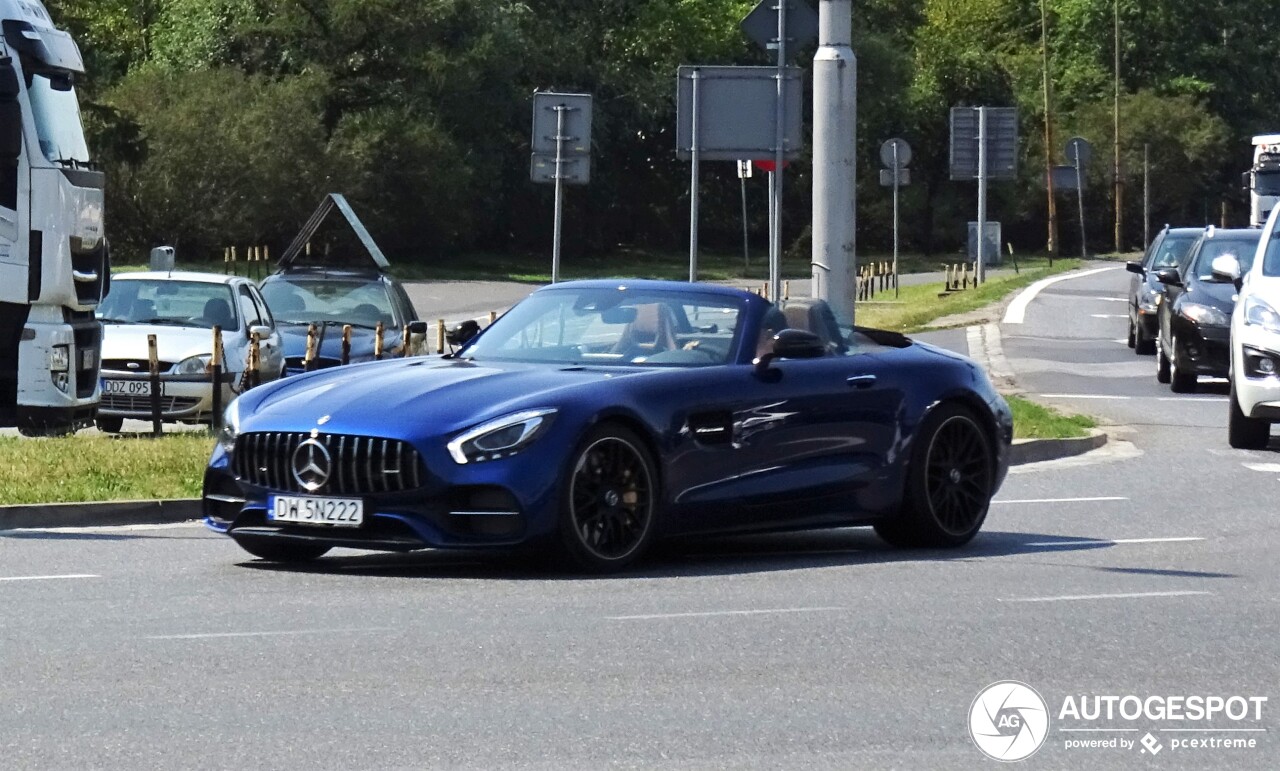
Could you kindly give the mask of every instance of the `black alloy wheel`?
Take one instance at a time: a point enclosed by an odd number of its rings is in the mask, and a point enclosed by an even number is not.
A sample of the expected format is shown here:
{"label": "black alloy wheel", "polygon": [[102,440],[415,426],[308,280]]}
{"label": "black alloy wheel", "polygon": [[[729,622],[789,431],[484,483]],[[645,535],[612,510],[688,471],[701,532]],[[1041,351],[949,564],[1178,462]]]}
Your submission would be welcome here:
{"label": "black alloy wheel", "polygon": [[561,534],[568,556],[579,567],[596,573],[619,570],[637,559],[651,541],[658,498],[658,488],[653,461],[643,442],[631,431],[619,426],[602,425],[589,433],[574,456],[564,497],[561,518]]}
{"label": "black alloy wheel", "polygon": [[921,427],[908,471],[903,510],[899,516],[876,525],[877,534],[893,545],[913,547],[955,547],[967,543],[977,534],[987,515],[994,484],[994,460],[989,438],[971,411],[960,405],[952,403],[937,407]]}
{"label": "black alloy wheel", "polygon": [[1156,351],[1156,379],[1159,384],[1169,384],[1171,377],[1171,366],[1169,358],[1165,354],[1163,345],[1158,340]]}
{"label": "black alloy wheel", "polygon": [[1156,352],[1156,343],[1154,338],[1147,337],[1143,331],[1141,323],[1136,326],[1134,350],[1136,355],[1150,355]]}
{"label": "black alloy wheel", "polygon": [[1178,358],[1178,338],[1174,336],[1171,342],[1171,354],[1168,358],[1171,390],[1176,393],[1193,393],[1197,390],[1198,378],[1194,371],[1189,372],[1179,365]]}
{"label": "black alloy wheel", "polygon": [[1138,340],[1138,331],[1134,322],[1131,317],[1129,322],[1127,344],[1129,348],[1136,348]]}

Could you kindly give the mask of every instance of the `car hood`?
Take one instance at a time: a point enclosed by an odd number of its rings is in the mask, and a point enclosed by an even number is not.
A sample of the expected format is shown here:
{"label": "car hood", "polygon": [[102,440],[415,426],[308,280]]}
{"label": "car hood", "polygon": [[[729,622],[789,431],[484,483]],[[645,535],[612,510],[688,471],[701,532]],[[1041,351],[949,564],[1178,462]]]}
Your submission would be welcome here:
{"label": "car hood", "polygon": [[659,370],[506,363],[483,364],[434,357],[401,359],[335,368],[287,378],[246,394],[241,431],[305,431],[322,426],[325,432],[363,435],[410,436],[446,434],[503,414],[533,407],[557,407],[572,401],[574,389],[608,379],[618,380],[646,376]]}
{"label": "car hood", "polygon": [[[343,325],[338,324],[317,324],[318,341],[317,356],[321,358],[341,359]],[[285,324],[278,324],[285,357],[303,357],[306,352],[309,325]],[[374,349],[375,329],[352,326],[350,355],[352,360],[368,359],[372,357]],[[402,330],[389,328],[384,331],[384,351],[388,351],[399,345]]]}
{"label": "car hood", "polygon": [[[156,335],[159,360],[176,363],[192,356],[211,354],[213,349],[212,329],[205,328],[131,324],[108,324],[103,324],[103,336],[101,354],[103,360],[131,359],[142,360],[148,359],[148,335]],[[232,334],[224,331],[223,338],[226,342]]]}
{"label": "car hood", "polygon": [[1205,282],[1196,280],[1183,296],[1183,300],[1197,303],[1214,307],[1230,315],[1235,303],[1237,291],[1232,283]]}

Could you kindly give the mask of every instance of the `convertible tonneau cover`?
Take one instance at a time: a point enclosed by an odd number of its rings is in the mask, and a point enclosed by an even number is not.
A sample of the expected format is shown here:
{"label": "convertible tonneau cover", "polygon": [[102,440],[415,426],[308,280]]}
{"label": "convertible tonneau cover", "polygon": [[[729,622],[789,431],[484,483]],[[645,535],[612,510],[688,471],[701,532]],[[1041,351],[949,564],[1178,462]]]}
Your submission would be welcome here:
{"label": "convertible tonneau cover", "polygon": [[379,247],[343,195],[338,193],[330,193],[322,201],[281,257],[277,264],[280,269],[294,267],[299,257],[306,255],[306,246],[315,235],[328,216],[336,209],[340,212],[370,258],[381,271],[389,268],[389,263]]}

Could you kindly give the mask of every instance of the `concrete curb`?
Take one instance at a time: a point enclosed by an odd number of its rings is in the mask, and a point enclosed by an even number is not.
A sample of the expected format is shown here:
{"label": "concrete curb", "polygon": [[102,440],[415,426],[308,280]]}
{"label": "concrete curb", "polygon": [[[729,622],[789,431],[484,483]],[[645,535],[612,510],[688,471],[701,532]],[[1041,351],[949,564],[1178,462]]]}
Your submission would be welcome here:
{"label": "concrete curb", "polygon": [[[202,515],[201,499],[176,499],[176,500],[46,504],[0,506],[0,530],[123,526],[129,525],[178,523],[200,519]],[[1094,428],[1089,436],[1069,439],[1031,439],[1015,441],[1010,452],[1010,465],[1014,466],[1080,455],[1104,446],[1108,440],[1108,434]]]}
{"label": "concrete curb", "polygon": [[145,524],[164,524],[184,522],[202,518],[201,499],[178,499],[174,500],[132,501],[97,503],[41,504],[0,506],[0,531],[17,529],[115,526]]}
{"label": "concrete curb", "polygon": [[1109,438],[1106,432],[1092,428],[1090,435],[1083,437],[1060,439],[1031,439],[1015,440],[1010,452],[1010,465],[1014,466],[1081,455],[1106,445]]}

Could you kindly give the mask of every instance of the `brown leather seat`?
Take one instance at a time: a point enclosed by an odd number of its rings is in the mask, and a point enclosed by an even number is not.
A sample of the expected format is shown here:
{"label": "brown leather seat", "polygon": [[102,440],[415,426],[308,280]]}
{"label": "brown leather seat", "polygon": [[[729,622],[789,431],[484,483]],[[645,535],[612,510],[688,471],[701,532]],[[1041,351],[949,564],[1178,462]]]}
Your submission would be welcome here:
{"label": "brown leather seat", "polygon": [[783,311],[789,328],[808,331],[817,335],[824,345],[833,352],[841,353],[848,349],[839,332],[839,328],[829,304],[823,300],[812,298],[800,298],[786,301]]}
{"label": "brown leather seat", "polygon": [[675,334],[677,323],[673,312],[670,307],[663,303],[648,303],[635,306],[637,316],[624,329],[613,349],[614,353],[620,353],[630,357],[647,356],[654,353],[676,349],[678,346]]}

